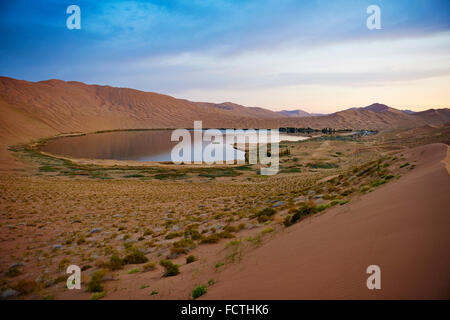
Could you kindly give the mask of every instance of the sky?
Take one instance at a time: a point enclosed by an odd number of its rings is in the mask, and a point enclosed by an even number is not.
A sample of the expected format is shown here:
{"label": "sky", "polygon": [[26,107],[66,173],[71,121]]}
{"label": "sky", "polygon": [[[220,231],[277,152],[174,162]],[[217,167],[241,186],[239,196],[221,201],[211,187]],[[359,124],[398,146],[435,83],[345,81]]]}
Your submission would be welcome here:
{"label": "sky", "polygon": [[[328,113],[352,107],[363,107],[375,102],[383,103],[397,108],[417,111],[432,108],[450,107],[450,0],[296,0],[236,0],[115,1],[55,0],[26,0],[0,1],[0,75],[32,81],[55,79],[132,88],[166,94],[195,101],[220,102],[230,101],[238,104],[281,110],[301,109],[310,112]],[[69,30],[65,24],[70,15],[65,12],[70,4],[80,7],[81,28]],[[366,10],[371,4],[380,7],[380,29],[368,29],[366,22],[371,15]]]}

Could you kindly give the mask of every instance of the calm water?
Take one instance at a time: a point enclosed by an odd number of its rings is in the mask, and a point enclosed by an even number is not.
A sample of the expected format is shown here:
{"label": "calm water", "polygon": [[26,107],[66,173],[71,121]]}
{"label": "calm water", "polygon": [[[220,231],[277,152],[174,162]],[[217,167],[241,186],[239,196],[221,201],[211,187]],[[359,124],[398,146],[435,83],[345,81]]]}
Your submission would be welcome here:
{"label": "calm water", "polygon": [[[89,134],[84,136],[66,137],[49,140],[40,150],[56,155],[65,156],[75,158],[100,159],[125,160],[150,161],[171,161],[171,150],[179,141],[171,141],[172,130],[154,130],[150,131],[122,131],[93,134]],[[243,151],[237,150],[230,145],[222,143],[224,160],[244,159],[245,155]],[[196,143],[193,138],[195,136],[191,130],[191,154],[194,155],[194,150],[202,150],[212,142]],[[280,140],[285,141],[295,141],[308,139],[305,137],[294,136],[280,133]]]}

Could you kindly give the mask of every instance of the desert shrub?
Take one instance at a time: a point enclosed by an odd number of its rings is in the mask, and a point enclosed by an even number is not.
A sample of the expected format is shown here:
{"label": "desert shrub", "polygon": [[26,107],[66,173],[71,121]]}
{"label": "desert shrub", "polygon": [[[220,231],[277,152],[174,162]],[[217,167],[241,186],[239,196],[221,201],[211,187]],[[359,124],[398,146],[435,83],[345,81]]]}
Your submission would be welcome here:
{"label": "desert shrub", "polygon": [[313,206],[308,204],[304,204],[304,205],[295,211],[291,218],[291,224],[293,224],[295,223],[303,217],[311,214],[315,212],[316,210],[317,209]]}
{"label": "desert shrub", "polygon": [[39,169],[40,172],[56,172],[57,170],[57,169],[48,165],[42,165],[44,166],[40,166]]}
{"label": "desert shrub", "polygon": [[11,267],[13,268],[8,268],[8,269],[5,274],[6,274],[6,276],[10,277],[14,277],[19,275],[20,273],[21,275],[21,270],[17,267]]}
{"label": "desert shrub", "polygon": [[79,237],[77,241],[77,245],[80,245],[86,243],[86,241],[84,237],[82,236],[80,237]]}
{"label": "desert shrub", "polygon": [[139,268],[134,268],[128,271],[128,274],[132,274],[137,273],[139,272]]}
{"label": "desert shrub", "polygon": [[192,239],[183,239],[173,243],[173,247],[178,248],[191,248],[195,247],[195,245]]}
{"label": "desert shrub", "polygon": [[374,181],[370,184],[374,187],[377,187],[381,185],[386,183],[386,180],[382,179]]}
{"label": "desert shrub", "polygon": [[339,166],[339,165],[334,163],[316,162],[317,163],[312,163],[308,164],[308,167],[316,169],[327,169],[338,168]]}
{"label": "desert shrub", "polygon": [[226,239],[233,238],[236,236],[231,233],[227,231],[224,231],[220,233],[219,234],[220,237]]}
{"label": "desert shrub", "polygon": [[331,203],[327,203],[329,204],[321,204],[316,207],[316,211],[319,212],[320,212],[330,207],[331,207]]}
{"label": "desert shrub", "polygon": [[119,257],[116,255],[112,255],[109,262],[108,267],[109,269],[114,270],[118,270],[122,268],[125,262]]}
{"label": "desert shrub", "polygon": [[175,256],[171,256],[170,258],[174,258],[174,257],[179,255],[188,253],[188,249],[186,248],[178,248],[172,247],[170,250],[172,254],[176,255]]}
{"label": "desert shrub", "polygon": [[153,177],[159,180],[174,179],[182,179],[187,177],[185,173],[171,172],[167,173],[157,174]]}
{"label": "desert shrub", "polygon": [[406,167],[407,166],[411,164],[407,163],[409,162],[405,163],[401,165],[400,164],[400,168]]}
{"label": "desert shrub", "polygon": [[16,290],[21,295],[25,295],[31,293],[37,289],[38,287],[37,283],[33,280],[21,280],[14,286],[14,290]]}
{"label": "desert shrub", "polygon": [[167,240],[173,239],[177,237],[179,237],[183,235],[181,232],[174,232],[167,234],[165,237],[165,239],[169,239]]}
{"label": "desert shrub", "polygon": [[161,260],[159,264],[165,268],[165,272],[162,277],[166,277],[175,276],[179,274],[179,267],[177,264],[173,264],[171,261],[165,260]]}
{"label": "desert shrub", "polygon": [[123,262],[126,264],[139,264],[144,263],[148,261],[148,259],[144,254],[144,253],[140,251],[136,248],[131,248],[129,254],[124,257]]}
{"label": "desert shrub", "polygon": [[355,189],[352,188],[344,190],[341,194],[341,196],[345,197],[351,194],[356,191]]}
{"label": "desert shrub", "polygon": [[284,218],[283,223],[285,227],[290,227],[288,226],[292,225],[292,215],[288,215]]}
{"label": "desert shrub", "polygon": [[66,282],[69,276],[66,274],[62,274],[64,275],[60,275],[53,280],[53,281],[55,284],[63,282]]}
{"label": "desert shrub", "polygon": [[269,233],[274,231],[274,228],[270,227],[267,228],[266,227],[263,231],[262,229],[262,234],[264,234]]}
{"label": "desert shrub", "polygon": [[151,262],[146,264],[143,266],[143,271],[145,272],[154,270],[156,267],[156,266],[155,262]]}
{"label": "desert shrub", "polygon": [[264,208],[256,214],[256,216],[258,220],[258,222],[262,223],[270,220],[272,217],[276,212],[276,210],[272,208]]}
{"label": "desert shrub", "polygon": [[237,228],[233,226],[229,225],[224,227],[224,231],[229,232],[236,232],[237,230]]}
{"label": "desert shrub", "polygon": [[204,172],[198,174],[199,177],[204,177],[213,179],[217,177],[233,177],[241,175],[242,173],[236,171],[230,168],[231,169],[213,168],[202,168],[202,172],[203,170]]}
{"label": "desert shrub", "polygon": [[140,178],[145,176],[141,174],[131,174],[129,175],[125,175],[124,178]]}
{"label": "desert shrub", "polygon": [[203,295],[207,292],[206,286],[204,285],[199,285],[201,286],[197,286],[192,292],[192,297],[195,299]]}
{"label": "desert shrub", "polygon": [[66,269],[70,262],[68,258],[64,258],[59,262],[58,266],[58,270],[62,271]]}
{"label": "desert shrub", "polygon": [[195,256],[191,255],[187,257],[186,258],[186,264],[188,264],[196,261],[196,260]]}
{"label": "desert shrub", "polygon": [[215,233],[216,234],[212,234],[202,239],[200,243],[203,244],[218,243],[221,238],[221,236],[219,234]]}
{"label": "desert shrub", "polygon": [[273,216],[276,212],[276,210],[272,208],[265,208],[259,212],[258,215],[260,215]]}
{"label": "desert shrub", "polygon": [[208,281],[208,285],[210,286],[214,284],[215,284],[215,280],[212,278]]}
{"label": "desert shrub", "polygon": [[106,295],[106,292],[104,291],[100,292],[97,292],[93,293],[90,299],[91,300],[98,300],[102,298]]}
{"label": "desert shrub", "polygon": [[93,273],[89,282],[88,283],[88,291],[93,292],[101,292],[103,291],[103,287],[102,282],[105,275],[105,271],[103,270],[98,270]]}
{"label": "desert shrub", "polygon": [[203,237],[202,236],[197,230],[195,230],[190,229],[185,231],[184,236],[185,238],[189,239],[189,238],[193,240],[199,240]]}

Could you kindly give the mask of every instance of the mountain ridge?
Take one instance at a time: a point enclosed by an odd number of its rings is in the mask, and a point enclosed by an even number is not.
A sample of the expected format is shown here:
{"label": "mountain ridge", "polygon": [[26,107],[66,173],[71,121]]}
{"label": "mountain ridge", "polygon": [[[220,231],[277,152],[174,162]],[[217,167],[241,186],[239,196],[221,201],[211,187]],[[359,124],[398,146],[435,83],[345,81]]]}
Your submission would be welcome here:
{"label": "mountain ridge", "polygon": [[[216,103],[191,101],[153,92],[146,92],[135,89],[86,84],[81,82],[53,79],[35,82],[4,77],[0,77],[0,105],[4,113],[15,116],[15,121],[0,120],[3,128],[0,133],[0,137],[7,133],[16,132],[15,127],[26,129],[32,137],[41,136],[39,130],[45,135],[67,132],[81,132],[116,129],[165,128],[193,127],[193,120],[202,120],[204,127],[261,128],[272,128],[289,126],[318,128],[331,127],[338,129],[348,128],[355,129],[373,129],[410,128],[425,125],[439,125],[450,122],[450,109],[431,109],[411,114],[377,103],[361,108],[352,108],[321,116],[298,117],[286,116],[274,111],[257,107],[248,107],[230,102]],[[37,128],[36,123],[40,124]]]}

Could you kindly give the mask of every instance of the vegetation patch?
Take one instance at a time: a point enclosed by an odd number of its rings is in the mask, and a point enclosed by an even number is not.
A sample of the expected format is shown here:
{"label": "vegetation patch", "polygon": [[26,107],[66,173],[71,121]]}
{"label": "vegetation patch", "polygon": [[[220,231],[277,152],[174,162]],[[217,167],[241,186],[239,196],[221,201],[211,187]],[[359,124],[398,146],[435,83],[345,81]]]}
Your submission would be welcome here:
{"label": "vegetation patch", "polygon": [[104,270],[98,270],[93,273],[89,282],[88,283],[88,291],[91,292],[102,292],[104,288],[103,287],[102,282],[106,273],[105,272]]}
{"label": "vegetation patch", "polygon": [[165,268],[165,273],[164,271],[163,277],[166,277],[175,276],[179,274],[179,267],[177,264],[173,264],[171,261],[167,260],[161,260],[159,264]]}
{"label": "vegetation patch", "polygon": [[195,299],[205,294],[207,291],[206,285],[199,285],[201,286],[197,286],[192,292],[192,296],[194,300]]}
{"label": "vegetation patch", "polygon": [[335,163],[323,162],[314,162],[316,163],[311,163],[307,164],[308,167],[316,169],[328,169],[339,168],[339,165]]}

